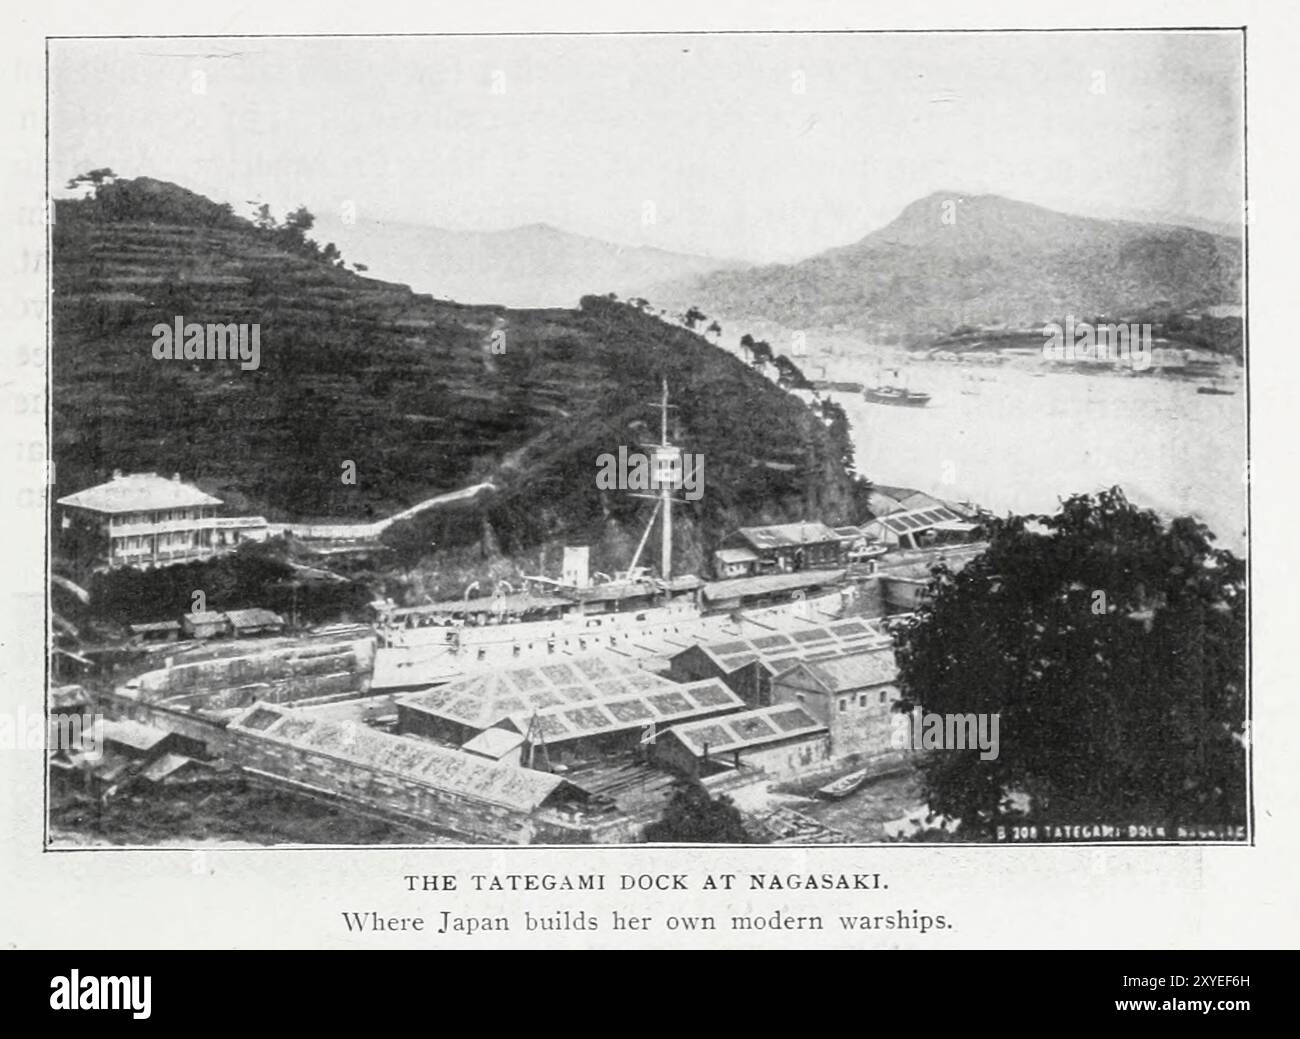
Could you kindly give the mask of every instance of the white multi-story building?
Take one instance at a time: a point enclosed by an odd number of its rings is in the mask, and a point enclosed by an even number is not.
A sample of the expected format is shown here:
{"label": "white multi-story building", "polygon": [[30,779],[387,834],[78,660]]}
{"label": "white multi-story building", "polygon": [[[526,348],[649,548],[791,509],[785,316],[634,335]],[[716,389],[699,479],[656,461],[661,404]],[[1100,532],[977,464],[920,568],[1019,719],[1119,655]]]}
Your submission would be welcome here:
{"label": "white multi-story building", "polygon": [[265,539],[267,531],[266,520],[260,517],[218,517],[221,500],[180,479],[178,474],[169,479],[153,473],[122,474],[119,469],[110,481],[59,499],[63,541],[78,563],[89,569],[159,566],[205,559],[245,538]]}

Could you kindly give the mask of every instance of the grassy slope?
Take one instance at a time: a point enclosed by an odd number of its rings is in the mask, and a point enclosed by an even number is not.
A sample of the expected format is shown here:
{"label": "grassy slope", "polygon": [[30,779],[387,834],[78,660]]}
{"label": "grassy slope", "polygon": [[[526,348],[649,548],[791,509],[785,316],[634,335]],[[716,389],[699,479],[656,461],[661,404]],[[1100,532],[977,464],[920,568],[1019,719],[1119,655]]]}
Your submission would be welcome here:
{"label": "grassy slope", "polygon": [[[234,509],[261,512],[274,519],[361,519],[398,510],[430,495],[489,477],[502,488],[486,502],[410,524],[409,539],[462,547],[486,540],[514,551],[554,537],[595,537],[645,521],[646,504],[595,488],[595,456],[645,440],[657,424],[651,402],[666,375],[675,404],[675,433],[687,450],[705,454],[705,500],[683,512],[682,544],[696,566],[701,549],[738,522],[815,515],[833,522],[847,517],[850,498],[837,447],[805,407],[699,337],[607,300],[588,299],[581,310],[521,311],[448,303],[336,268],[181,188],[141,178],[101,190],[99,200],[60,202],[54,234],[54,452],[58,477],[55,498],[105,479],[113,469],[179,472],[219,495]],[[196,322],[256,322],[261,324],[261,368],[247,373],[230,361],[158,361],[151,356],[153,326],[177,315]],[[496,318],[506,320],[506,352],[494,356],[485,345]],[[756,465],[755,460],[799,464],[792,474]],[[344,460],[356,462],[356,486],[340,480]]]}

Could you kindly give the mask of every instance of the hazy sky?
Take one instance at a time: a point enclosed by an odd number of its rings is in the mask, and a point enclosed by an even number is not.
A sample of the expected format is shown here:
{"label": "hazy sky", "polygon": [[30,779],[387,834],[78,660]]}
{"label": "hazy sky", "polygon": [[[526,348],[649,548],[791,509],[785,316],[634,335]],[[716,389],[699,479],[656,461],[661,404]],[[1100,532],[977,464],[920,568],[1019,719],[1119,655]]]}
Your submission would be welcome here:
{"label": "hazy sky", "polygon": [[941,35],[738,35],[291,39],[174,39],[51,41],[51,181],[56,193],[70,176],[95,166],[171,180],[221,201],[265,200],[279,213],[301,201],[331,224],[350,200],[358,216],[488,231],[539,221],[613,241],[753,260],[792,259],[854,240],[893,218],[906,203],[933,191],[990,192],[1084,214],[1175,213],[1236,224],[1241,217],[1241,54],[1239,34],[966,34]]}

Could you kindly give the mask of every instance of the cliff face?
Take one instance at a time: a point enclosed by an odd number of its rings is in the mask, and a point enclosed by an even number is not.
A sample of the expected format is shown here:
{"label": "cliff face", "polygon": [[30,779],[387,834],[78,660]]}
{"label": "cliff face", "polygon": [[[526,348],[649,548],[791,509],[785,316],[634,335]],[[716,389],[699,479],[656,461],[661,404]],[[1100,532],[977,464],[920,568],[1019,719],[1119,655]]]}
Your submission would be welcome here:
{"label": "cliff face", "polygon": [[[832,522],[849,518],[851,485],[839,462],[841,448],[805,406],[700,338],[607,298],[586,298],[578,310],[519,310],[445,302],[344,270],[290,231],[257,228],[220,205],[170,184],[143,178],[102,186],[96,198],[58,203],[54,237],[53,449],[58,480],[54,498],[106,479],[113,469],[177,472],[223,498],[230,508],[285,520],[363,520],[390,514],[436,494],[488,479],[499,489],[468,506],[430,513],[408,524],[396,539],[448,547],[494,543],[509,553],[560,537],[595,539],[644,524],[651,504],[595,485],[597,456],[658,439],[659,380],[670,382],[673,439],[705,460],[703,500],[678,510],[685,564],[737,524],[814,515]],[[237,360],[155,358],[156,325],[173,325],[179,316],[186,323],[259,325],[258,366],[246,371]],[[355,465],[355,483],[344,482],[349,462]]]}

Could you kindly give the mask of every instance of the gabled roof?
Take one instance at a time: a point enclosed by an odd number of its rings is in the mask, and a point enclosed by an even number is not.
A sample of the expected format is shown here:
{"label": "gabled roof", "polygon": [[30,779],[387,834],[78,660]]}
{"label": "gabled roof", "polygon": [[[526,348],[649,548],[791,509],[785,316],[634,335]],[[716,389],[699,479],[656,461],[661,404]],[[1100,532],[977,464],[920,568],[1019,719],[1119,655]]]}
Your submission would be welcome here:
{"label": "gabled roof", "polygon": [[878,525],[896,534],[907,534],[945,524],[962,522],[960,515],[945,506],[936,506],[927,508],[906,510],[892,513],[879,517],[867,526]]}
{"label": "gabled roof", "polygon": [[893,648],[878,648],[813,661],[805,660],[793,664],[791,668],[779,675],[778,679],[794,672],[801,672],[809,676],[828,693],[835,694],[895,681],[899,674]]}
{"label": "gabled roof", "polygon": [[296,746],[397,775],[432,788],[501,805],[523,812],[532,811],[557,792],[581,794],[580,790],[558,775],[495,763],[478,756],[420,740],[392,735],[355,722],[316,719],[261,701],[229,723],[229,729],[257,738]]}
{"label": "gabled roof", "polygon": [[737,563],[757,561],[759,557],[751,550],[747,548],[723,548],[715,551],[715,558],[724,563]]}
{"label": "gabled roof", "polygon": [[525,741],[524,735],[509,729],[499,728],[491,728],[483,731],[461,746],[462,751],[476,754],[497,761],[519,748]]}
{"label": "gabled roof", "polygon": [[819,521],[808,521],[787,524],[756,527],[742,527],[736,533],[757,550],[761,550],[785,547],[797,547],[808,544],[838,541],[838,535],[831,529]]}
{"label": "gabled roof", "polygon": [[512,716],[510,721],[520,732],[539,731],[541,740],[554,742],[643,728],[653,724],[664,725],[702,715],[742,709],[745,702],[720,681],[713,679],[671,686],[660,692],[618,698],[575,706],[563,705],[532,713],[523,713]]}
{"label": "gabled roof", "polygon": [[282,617],[270,610],[257,608],[233,610],[227,611],[225,615],[234,628],[272,626],[283,626],[284,622]]}
{"label": "gabled roof", "polygon": [[153,473],[135,473],[115,477],[107,482],[72,494],[58,500],[58,504],[106,514],[117,514],[207,505],[221,505],[221,500],[177,479],[168,479]]}
{"label": "gabled roof", "polygon": [[653,694],[678,689],[677,684],[615,656],[591,653],[564,660],[481,672],[440,686],[399,696],[396,702],[403,707],[478,729],[486,729],[507,718],[561,706],[580,706],[587,703],[624,697]]}
{"label": "gabled roof", "polygon": [[772,674],[787,669],[797,660],[841,655],[852,650],[889,646],[890,637],[878,620],[873,621],[861,618],[847,618],[824,625],[811,625],[786,631],[717,640],[693,648],[702,653],[723,672],[728,674],[757,660]]}
{"label": "gabled roof", "polygon": [[820,724],[798,705],[783,704],[728,715],[714,719],[673,726],[668,732],[696,755],[702,755],[707,748],[708,754],[725,753],[788,739],[813,736],[827,731],[826,727]]}
{"label": "gabled roof", "polygon": [[126,719],[121,720],[105,720],[102,725],[102,737],[105,742],[141,750],[149,750],[170,736],[168,731],[141,723]]}

